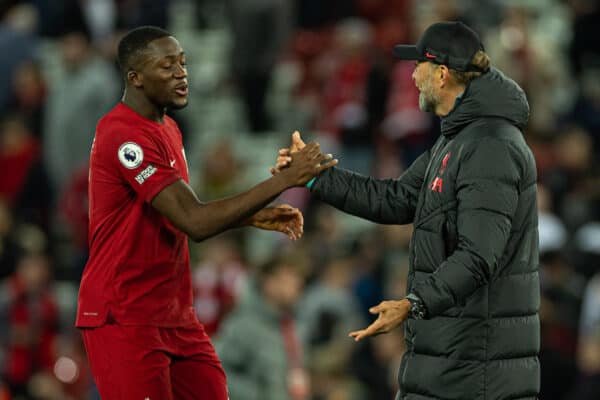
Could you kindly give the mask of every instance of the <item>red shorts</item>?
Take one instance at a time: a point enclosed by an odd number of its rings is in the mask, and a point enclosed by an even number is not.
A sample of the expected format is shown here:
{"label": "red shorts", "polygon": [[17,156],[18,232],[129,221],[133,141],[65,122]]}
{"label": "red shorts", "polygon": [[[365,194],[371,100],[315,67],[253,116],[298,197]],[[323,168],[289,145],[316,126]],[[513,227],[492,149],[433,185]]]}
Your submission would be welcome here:
{"label": "red shorts", "polygon": [[109,324],[96,328],[81,329],[91,369],[102,400],[227,400],[226,377],[220,362],[208,337],[201,326],[189,328],[162,328],[139,326],[124,326],[113,324]]}

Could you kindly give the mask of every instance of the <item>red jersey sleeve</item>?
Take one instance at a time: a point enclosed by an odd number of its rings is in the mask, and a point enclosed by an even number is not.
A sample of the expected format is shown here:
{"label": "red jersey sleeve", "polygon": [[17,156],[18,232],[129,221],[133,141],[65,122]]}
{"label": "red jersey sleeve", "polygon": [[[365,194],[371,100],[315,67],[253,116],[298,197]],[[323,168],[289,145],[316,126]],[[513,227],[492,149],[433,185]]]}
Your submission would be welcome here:
{"label": "red jersey sleeve", "polygon": [[122,177],[141,198],[150,203],[157,194],[167,186],[182,178],[178,170],[174,168],[165,144],[160,142],[160,133],[156,138],[146,134],[117,134],[115,137],[113,153],[109,156]]}

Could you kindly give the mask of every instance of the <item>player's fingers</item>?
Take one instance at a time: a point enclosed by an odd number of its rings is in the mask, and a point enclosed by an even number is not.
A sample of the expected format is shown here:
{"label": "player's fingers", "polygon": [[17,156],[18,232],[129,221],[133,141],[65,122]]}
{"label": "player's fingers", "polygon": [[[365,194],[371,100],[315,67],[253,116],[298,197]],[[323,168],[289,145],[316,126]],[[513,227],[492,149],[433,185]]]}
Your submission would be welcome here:
{"label": "player's fingers", "polygon": [[296,208],[288,205],[281,205],[277,207],[280,216],[281,215],[287,217],[292,221],[301,221],[302,219],[302,214],[299,209]]}
{"label": "player's fingers", "polygon": [[311,142],[305,145],[304,150],[312,153],[313,152],[318,149],[320,153],[320,145],[316,142]]}
{"label": "player's fingers", "polygon": [[299,211],[298,210],[291,207],[277,207],[276,209],[279,214],[280,215],[289,216],[293,216],[299,213]]}
{"label": "player's fingers", "polygon": [[290,156],[278,156],[277,161],[278,166],[280,164],[286,165],[290,163],[291,163],[292,160]]}
{"label": "player's fingers", "polygon": [[295,234],[292,228],[290,227],[289,226],[284,229],[284,233],[287,235],[290,240],[295,240]]}
{"label": "player's fingers", "polygon": [[283,149],[279,149],[278,154],[281,156],[288,156],[290,154],[290,150],[287,148],[281,148]]}
{"label": "player's fingers", "polygon": [[303,222],[302,218],[299,218],[294,221],[294,227],[297,233],[299,233],[301,236],[303,232]]}
{"label": "player's fingers", "polygon": [[310,149],[309,154],[310,158],[318,160],[320,163],[323,159],[323,156],[320,150],[320,145],[319,145],[315,143],[315,145],[314,147]]}
{"label": "player's fingers", "polygon": [[297,240],[301,238],[303,231],[302,227],[298,226],[295,226],[293,229],[294,234],[295,236],[295,240]]}
{"label": "player's fingers", "polygon": [[293,229],[292,227],[292,231],[294,235],[295,240],[299,239],[302,235],[302,229],[298,227],[294,227]]}

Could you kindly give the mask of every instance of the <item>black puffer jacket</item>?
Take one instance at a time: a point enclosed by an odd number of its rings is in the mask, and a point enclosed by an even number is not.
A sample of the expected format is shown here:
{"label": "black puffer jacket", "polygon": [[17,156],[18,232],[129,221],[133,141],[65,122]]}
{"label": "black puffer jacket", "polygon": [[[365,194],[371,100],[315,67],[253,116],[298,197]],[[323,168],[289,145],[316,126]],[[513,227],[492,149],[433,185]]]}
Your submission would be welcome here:
{"label": "black puffer jacket", "polygon": [[525,95],[517,85],[497,70],[492,70],[472,81],[449,115],[442,119],[442,134],[432,149],[416,160],[398,180],[377,180],[337,168],[325,171],[314,183],[311,192],[322,200],[344,211],[379,223],[396,224],[415,223],[410,249],[410,269],[407,291],[418,295],[426,305],[429,314],[425,320],[408,320],[405,326],[407,350],[399,369],[400,399],[497,400],[536,399],[539,391],[540,370],[537,355],[540,343],[538,310],[539,304],[538,249],[535,162],[521,132],[527,122],[529,110]]}

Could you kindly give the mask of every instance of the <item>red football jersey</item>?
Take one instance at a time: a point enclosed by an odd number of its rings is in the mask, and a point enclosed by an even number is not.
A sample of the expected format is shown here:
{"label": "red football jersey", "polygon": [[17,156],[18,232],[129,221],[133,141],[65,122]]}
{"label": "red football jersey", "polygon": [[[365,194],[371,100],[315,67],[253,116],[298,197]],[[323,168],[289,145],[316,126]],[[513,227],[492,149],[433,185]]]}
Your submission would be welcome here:
{"label": "red football jersey", "polygon": [[187,237],[150,205],[151,201],[162,189],[180,179],[189,181],[181,134],[174,120],[165,115],[163,124],[142,117],[124,104],[120,103],[99,121],[90,157],[89,189],[89,242],[90,254],[80,284],[76,327],[94,327],[103,325],[109,317],[121,325],[145,325],[159,327],[179,327],[199,323],[193,308]]}

